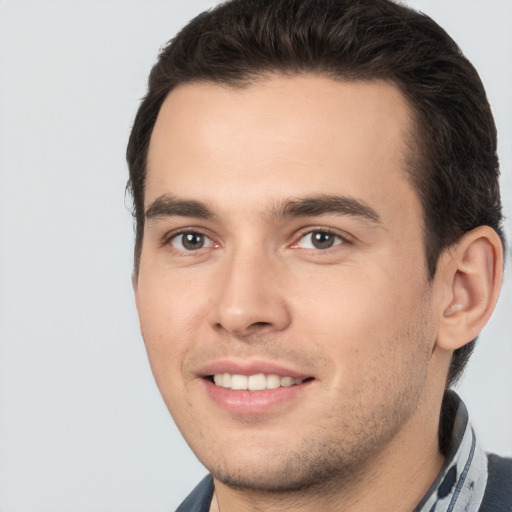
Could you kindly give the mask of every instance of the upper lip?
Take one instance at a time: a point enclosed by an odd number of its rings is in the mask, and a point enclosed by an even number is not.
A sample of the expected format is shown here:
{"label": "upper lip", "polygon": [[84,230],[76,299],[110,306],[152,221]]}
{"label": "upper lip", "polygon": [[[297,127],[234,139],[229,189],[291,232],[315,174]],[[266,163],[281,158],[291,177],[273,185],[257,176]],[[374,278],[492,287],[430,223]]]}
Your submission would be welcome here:
{"label": "upper lip", "polygon": [[270,361],[258,360],[247,360],[249,361],[225,359],[210,362],[201,367],[198,373],[201,377],[208,377],[217,374],[225,373],[250,376],[258,374],[275,375],[282,377],[288,376],[297,379],[303,379],[312,377],[312,375],[296,370],[293,368]]}

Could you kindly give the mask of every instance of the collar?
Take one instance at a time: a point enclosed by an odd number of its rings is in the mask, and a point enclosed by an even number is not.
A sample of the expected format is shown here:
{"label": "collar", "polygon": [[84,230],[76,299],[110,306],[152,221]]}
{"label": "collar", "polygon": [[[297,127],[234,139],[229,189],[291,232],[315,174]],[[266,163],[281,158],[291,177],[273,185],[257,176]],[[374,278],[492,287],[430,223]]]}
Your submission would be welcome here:
{"label": "collar", "polygon": [[443,399],[442,422],[454,425],[445,442],[441,439],[442,444],[447,444],[446,460],[438,476],[425,496],[413,512],[477,512],[482,502],[488,478],[487,457],[477,442],[474,431],[469,421],[467,409],[458,395],[453,390],[447,390]]}

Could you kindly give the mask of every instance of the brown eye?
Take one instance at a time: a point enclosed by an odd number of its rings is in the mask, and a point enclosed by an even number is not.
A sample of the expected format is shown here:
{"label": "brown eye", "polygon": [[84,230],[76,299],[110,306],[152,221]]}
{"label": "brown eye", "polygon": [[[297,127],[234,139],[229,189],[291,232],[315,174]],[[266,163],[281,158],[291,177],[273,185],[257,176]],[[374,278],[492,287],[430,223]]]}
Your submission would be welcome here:
{"label": "brown eye", "polygon": [[196,232],[185,232],[187,233],[182,233],[175,236],[171,239],[171,245],[175,248],[182,251],[193,251],[212,246],[213,242],[207,237],[204,234]]}
{"label": "brown eye", "polygon": [[314,232],[311,236],[312,245],[318,249],[324,249],[329,248],[333,246],[335,241],[335,236],[330,233],[322,232]]}
{"label": "brown eye", "polygon": [[340,236],[325,230],[318,230],[309,232],[302,236],[298,243],[294,246],[307,249],[314,249],[323,250],[331,248],[335,246],[343,243],[343,239]]}

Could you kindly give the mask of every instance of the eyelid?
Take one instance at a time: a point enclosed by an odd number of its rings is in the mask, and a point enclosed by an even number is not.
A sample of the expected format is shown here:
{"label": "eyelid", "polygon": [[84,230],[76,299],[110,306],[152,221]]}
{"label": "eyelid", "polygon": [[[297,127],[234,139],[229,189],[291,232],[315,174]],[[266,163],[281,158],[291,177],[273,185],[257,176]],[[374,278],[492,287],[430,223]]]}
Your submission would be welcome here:
{"label": "eyelid", "polygon": [[299,242],[305,237],[314,233],[325,233],[333,236],[340,239],[342,241],[330,247],[324,249],[316,248],[303,248],[306,250],[312,250],[317,251],[326,252],[339,246],[352,243],[352,238],[347,234],[338,230],[332,228],[320,226],[314,226],[302,229],[295,237],[290,247],[299,249],[302,248],[298,246]]}
{"label": "eyelid", "polygon": [[185,253],[193,254],[204,249],[208,249],[212,247],[219,246],[219,244],[210,233],[207,229],[191,226],[186,226],[188,227],[178,228],[170,231],[165,234],[162,238],[161,244],[163,247],[168,246],[172,246],[172,241],[178,237],[188,234],[195,234],[203,236],[211,242],[207,247],[202,247],[196,250],[186,250],[173,247],[173,250],[178,251]]}

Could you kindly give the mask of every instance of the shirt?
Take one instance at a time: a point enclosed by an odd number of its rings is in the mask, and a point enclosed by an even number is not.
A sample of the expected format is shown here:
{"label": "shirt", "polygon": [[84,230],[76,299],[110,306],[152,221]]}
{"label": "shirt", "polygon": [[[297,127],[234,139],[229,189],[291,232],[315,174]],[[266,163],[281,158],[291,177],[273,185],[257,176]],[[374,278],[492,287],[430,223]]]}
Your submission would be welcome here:
{"label": "shirt", "polygon": [[[483,499],[488,479],[488,469],[487,456],[477,442],[475,433],[470,423],[467,410],[463,402],[454,391],[448,390],[445,394],[443,402],[443,413],[449,424],[453,417],[453,426],[447,443],[448,447],[445,462],[438,476],[427,493],[414,510],[414,512],[478,512]],[[454,419],[452,410],[456,412]]]}

